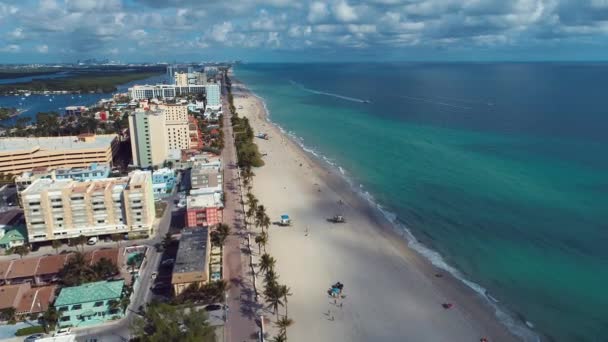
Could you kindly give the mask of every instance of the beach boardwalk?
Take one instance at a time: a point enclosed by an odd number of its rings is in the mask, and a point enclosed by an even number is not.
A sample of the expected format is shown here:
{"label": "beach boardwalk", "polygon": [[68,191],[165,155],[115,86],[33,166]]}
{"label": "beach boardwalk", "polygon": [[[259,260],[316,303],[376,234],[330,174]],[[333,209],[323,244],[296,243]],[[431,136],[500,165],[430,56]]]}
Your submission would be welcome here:
{"label": "beach boardwalk", "polygon": [[224,278],[229,284],[227,303],[228,307],[225,334],[225,340],[239,342],[252,340],[259,330],[256,324],[255,309],[255,302],[252,281],[248,271],[248,257],[240,251],[244,244],[244,240],[241,234],[245,230],[244,219],[240,197],[236,155],[236,151],[232,137],[233,132],[231,124],[229,107],[224,96],[223,108],[227,109],[224,116],[224,127],[225,145],[221,157],[224,162],[224,191],[228,194],[224,209],[223,222],[231,226],[233,232],[227,239],[224,246]]}

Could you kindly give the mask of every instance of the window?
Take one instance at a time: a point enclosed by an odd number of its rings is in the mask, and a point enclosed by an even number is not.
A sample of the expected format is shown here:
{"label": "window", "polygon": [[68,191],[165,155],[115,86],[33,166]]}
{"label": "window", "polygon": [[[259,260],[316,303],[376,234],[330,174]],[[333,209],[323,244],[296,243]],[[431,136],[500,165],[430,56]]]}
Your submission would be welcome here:
{"label": "window", "polygon": [[59,313],[60,312],[63,312],[68,310],[68,308],[69,307],[66,306],[58,308]]}
{"label": "window", "polygon": [[94,307],[98,307],[103,306],[104,302],[102,301],[98,301],[100,302],[95,302],[94,305]]}
{"label": "window", "polygon": [[83,307],[82,306],[81,304],[77,304],[72,306],[72,310],[79,310]]}
{"label": "window", "polygon": [[70,321],[70,316],[63,316],[59,319],[63,322]]}

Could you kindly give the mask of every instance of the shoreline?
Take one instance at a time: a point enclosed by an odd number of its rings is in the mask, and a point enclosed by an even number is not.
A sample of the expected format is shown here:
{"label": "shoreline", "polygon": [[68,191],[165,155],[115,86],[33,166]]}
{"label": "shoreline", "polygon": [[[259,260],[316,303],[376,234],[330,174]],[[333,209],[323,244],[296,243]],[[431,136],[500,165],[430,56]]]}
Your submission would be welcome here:
{"label": "shoreline", "polygon": [[[408,230],[399,231],[399,223],[389,219],[387,212],[370,198],[356,189],[354,185],[339,166],[335,165],[327,158],[306,147],[295,134],[287,131],[271,120],[269,111],[263,98],[255,94],[242,82],[233,78],[233,91],[235,98],[250,95],[263,109],[257,113],[257,119],[265,129],[271,132],[271,136],[280,138],[283,144],[289,145],[295,159],[304,161],[307,166],[322,179],[325,184],[334,192],[340,195],[348,205],[369,218],[373,224],[370,230],[377,234],[394,249],[398,251],[403,260],[404,264],[412,265],[419,272],[423,274],[426,281],[439,291],[439,297],[450,298],[462,309],[462,313],[470,324],[477,326],[475,330],[485,332],[485,336],[492,341],[511,341],[524,340],[528,341],[541,340],[536,334],[525,339],[521,336],[516,336],[506,325],[506,320],[513,324],[512,329],[519,329],[526,334],[532,334],[524,326],[519,327],[516,320],[490,301],[488,296],[475,291],[471,286],[472,282],[467,281],[463,276],[460,280],[448,270],[438,267],[430,259],[411,246],[412,238],[417,242]],[[499,320],[498,315],[505,316],[503,320]],[[458,272],[445,263],[452,271]],[[254,191],[258,196],[257,190],[254,184]],[[254,128],[259,128],[253,122]]]}

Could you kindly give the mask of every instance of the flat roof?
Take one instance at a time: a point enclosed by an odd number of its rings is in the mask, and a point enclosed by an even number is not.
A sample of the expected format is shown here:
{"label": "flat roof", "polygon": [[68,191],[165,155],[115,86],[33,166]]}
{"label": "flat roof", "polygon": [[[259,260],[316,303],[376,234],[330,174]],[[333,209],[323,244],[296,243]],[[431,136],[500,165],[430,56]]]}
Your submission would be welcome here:
{"label": "flat roof", "polygon": [[99,301],[113,299],[121,297],[124,284],[124,280],[119,280],[115,281],[102,281],[84,284],[79,286],[67,287],[62,289],[54,304],[55,307],[75,304]]}
{"label": "flat roof", "polygon": [[70,187],[74,182],[72,179],[62,179],[54,180],[46,178],[42,178],[36,180],[23,191],[23,194],[38,193],[43,190],[54,191],[59,191]]}
{"label": "flat roof", "polygon": [[203,227],[197,227],[195,228],[187,228],[182,231],[176,259],[173,270],[174,273],[204,272],[207,261],[208,237],[208,229]]}
{"label": "flat roof", "polygon": [[207,193],[203,194],[191,195],[187,197],[187,209],[196,208],[220,207],[224,206],[221,201],[221,193],[214,192],[212,193]]}
{"label": "flat roof", "polygon": [[92,148],[107,148],[118,136],[114,134],[106,134],[102,135],[96,135],[94,139],[84,141],[77,136],[49,137],[22,137],[0,138],[0,152],[10,152],[38,150],[46,151],[47,150],[85,149]]}

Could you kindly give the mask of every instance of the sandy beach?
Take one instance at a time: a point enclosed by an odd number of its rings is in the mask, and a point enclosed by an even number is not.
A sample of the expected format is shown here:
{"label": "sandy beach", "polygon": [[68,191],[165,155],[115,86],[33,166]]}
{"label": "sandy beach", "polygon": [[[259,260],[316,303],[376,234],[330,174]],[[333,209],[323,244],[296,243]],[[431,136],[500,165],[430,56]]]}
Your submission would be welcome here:
{"label": "sandy beach", "polygon": [[[253,192],[266,208],[272,221],[277,221],[281,214],[289,214],[293,221],[292,227],[271,226],[268,252],[276,258],[279,283],[288,285],[293,293],[288,302],[289,315],[296,323],[287,330],[290,341],[478,341],[485,336],[490,341],[517,341],[495,317],[493,310],[474,292],[408,248],[406,241],[395,233],[389,223],[374,209],[351,189],[349,184],[334,170],[314,159],[281,133],[279,129],[268,121],[262,102],[235,81],[233,85],[234,103],[239,115],[248,118],[256,134],[262,132],[269,134],[270,140],[256,139],[260,152],[264,154],[265,167],[254,169]],[[328,288],[338,280],[344,284],[344,298],[335,301],[327,295]],[[348,221],[343,224],[328,223],[325,219],[342,213]],[[454,303],[451,309],[442,308],[442,303]],[[270,336],[274,336],[276,329],[270,328]],[[268,317],[275,320],[270,311]]]}

